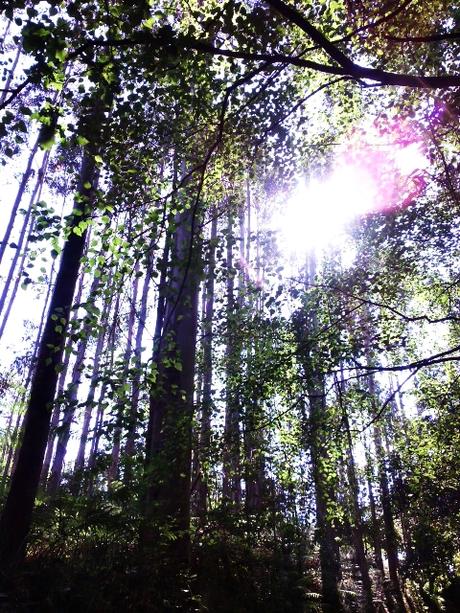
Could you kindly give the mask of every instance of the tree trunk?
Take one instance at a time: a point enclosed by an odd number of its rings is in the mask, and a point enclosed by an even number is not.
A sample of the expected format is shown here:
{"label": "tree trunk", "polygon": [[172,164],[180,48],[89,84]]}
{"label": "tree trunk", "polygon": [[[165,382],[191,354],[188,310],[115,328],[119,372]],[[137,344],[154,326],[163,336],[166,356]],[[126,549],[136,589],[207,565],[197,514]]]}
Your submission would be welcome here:
{"label": "tree trunk", "polygon": [[236,379],[240,368],[238,343],[236,337],[237,331],[235,317],[234,279],[233,250],[234,237],[233,232],[233,214],[230,210],[228,214],[226,271],[227,275],[227,311],[226,356],[226,403],[224,433],[223,468],[223,499],[225,504],[234,505],[237,510],[240,506],[241,500],[240,421],[240,410]]}
{"label": "tree trunk", "polygon": [[198,462],[197,505],[197,513],[202,518],[206,515],[208,500],[208,467],[211,442],[211,420],[213,408],[213,395],[212,391],[213,371],[212,351],[213,345],[214,294],[216,257],[217,223],[217,215],[213,212],[208,253],[208,261],[205,287],[204,292],[204,313],[202,329],[203,338],[202,343],[203,358],[202,375],[201,419],[197,455]]}
{"label": "tree trunk", "polygon": [[359,503],[359,487],[353,453],[353,444],[347,412],[343,406],[343,423],[346,431],[347,439],[347,471],[350,488],[350,494],[352,501],[352,513],[353,525],[352,530],[355,553],[360,571],[362,583],[364,602],[364,610],[368,613],[373,613],[375,609],[373,602],[372,584],[369,573],[369,568],[365,551],[364,540],[364,534],[362,520],[362,515]]}
{"label": "tree trunk", "polygon": [[100,372],[100,363],[104,346],[108,316],[110,309],[110,299],[104,303],[101,319],[101,328],[98,336],[97,341],[91,374],[90,385],[88,395],[85,404],[85,409],[81,435],[80,436],[79,446],[74,469],[75,477],[73,486],[74,488],[74,493],[78,493],[80,478],[80,474],[84,467],[85,459],[85,453],[89,432],[94,403],[94,399]]}
{"label": "tree trunk", "polygon": [[[113,441],[111,464],[108,471],[108,480],[109,484],[116,479],[118,475],[123,427],[124,409],[128,402],[128,396],[123,385],[129,381],[129,369],[132,350],[132,344],[136,314],[136,310],[139,278],[135,275],[133,282],[127,325],[127,336],[126,347],[123,356],[123,363],[121,379],[122,387],[118,392],[118,399],[116,405],[116,420]],[[137,267],[134,272],[137,273]]]}
{"label": "tree trunk", "polygon": [[[114,352],[116,344],[116,330],[119,323],[119,313],[121,293],[117,292],[113,311],[112,320],[108,336],[106,347],[109,353],[110,358],[108,364],[105,364],[103,382],[98,401],[94,429],[94,433],[88,460],[88,468],[89,474],[87,486],[87,491],[90,496],[92,494],[94,483],[94,470],[96,465],[100,441],[103,433],[102,429],[105,409],[104,403],[109,384],[109,380],[114,370]],[[86,402],[93,401],[96,387],[91,388]]]}
{"label": "tree trunk", "polygon": [[[46,485],[53,455],[56,428],[58,427],[63,392],[71,355],[71,349],[73,342],[71,338],[66,339],[66,345],[64,353],[62,366],[59,375],[57,386],[57,391],[50,424],[50,429],[47,446],[42,468],[40,479],[43,487]],[[83,276],[81,274],[75,298],[75,303],[79,303],[81,299],[83,287]],[[74,312],[70,321],[70,327],[77,320],[77,312]]]}
{"label": "tree trunk", "polygon": [[[373,433],[374,444],[377,458],[378,474],[384,524],[385,542],[385,549],[387,553],[389,575],[392,586],[392,590],[397,603],[396,607],[398,611],[404,612],[405,610],[399,579],[398,545],[392,510],[391,498],[385,459],[385,454],[383,446],[381,430],[379,421],[374,422]],[[373,403],[374,414],[377,414],[377,392],[375,382],[373,375],[368,375],[369,392]]]}
{"label": "tree trunk", "polygon": [[[6,80],[0,93],[0,106],[4,103],[7,97],[10,86],[14,77],[15,72],[21,55],[21,48],[22,47],[18,46],[16,52],[11,69],[8,71],[8,75]],[[2,44],[2,48],[4,46],[4,42],[6,37],[8,33],[9,28],[8,25],[3,38]],[[1,50],[4,51],[4,49]]]}
{"label": "tree trunk", "polygon": [[38,149],[40,136],[38,136],[30,152],[24,173],[23,173],[21,181],[11,210],[10,217],[3,239],[0,243],[0,263],[1,263],[8,247],[18,210],[26,189],[27,184],[32,173],[32,165]]}
{"label": "tree trunk", "polygon": [[[39,347],[36,367],[32,382],[31,391],[25,419],[24,434],[9,492],[0,519],[0,557],[1,561],[5,573],[21,560],[25,553],[26,540],[29,530],[50,428],[51,410],[57,384],[58,372],[61,364],[70,312],[86,240],[86,230],[79,225],[90,216],[90,204],[94,194],[93,186],[96,181],[97,169],[94,157],[97,146],[88,146],[82,161],[78,189],[79,197],[75,199],[74,208],[80,215],[72,215],[69,226],[70,234],[65,244],[45,326]],[[96,130],[102,123],[102,112],[95,112],[90,122]],[[89,138],[95,137],[87,131]],[[78,227],[78,234],[74,231]]]}
{"label": "tree trunk", "polygon": [[385,574],[382,555],[382,549],[380,531],[380,522],[377,516],[377,511],[373,486],[373,464],[371,459],[369,450],[365,442],[366,467],[367,469],[367,482],[370,508],[372,525],[372,541],[374,552],[374,558],[377,569],[380,571],[382,582],[385,578]]}
{"label": "tree trunk", "polygon": [[[140,306],[138,316],[134,353],[134,374],[132,384],[132,391],[130,407],[130,416],[128,426],[128,433],[125,448],[125,453],[127,458],[131,458],[134,454],[135,449],[136,433],[138,418],[138,412],[142,374],[141,370],[142,366],[142,341],[146,323],[149,290],[152,276],[152,255],[148,254],[147,264],[144,281],[142,289]],[[131,478],[131,470],[127,468],[125,478],[128,483]]]}
{"label": "tree trunk", "polygon": [[[193,394],[198,311],[199,277],[201,253],[200,240],[196,229],[197,215],[196,206],[177,214],[170,277],[161,337],[158,347],[158,378],[151,395],[147,440],[146,467],[147,487],[144,534],[144,538],[151,546],[164,547],[166,563],[171,565],[173,575],[189,565],[190,478],[191,472],[191,437],[193,413]],[[157,531],[165,527],[174,534],[175,539],[166,543]],[[154,534],[161,540],[154,544]]]}
{"label": "tree trunk", "polygon": [[[299,321],[297,333],[303,363],[306,388],[310,407],[309,422],[304,424],[307,439],[309,439],[316,501],[316,514],[317,532],[320,550],[320,559],[323,601],[330,611],[344,611],[339,591],[339,583],[341,575],[340,558],[336,541],[334,527],[328,516],[328,503],[334,495],[327,483],[325,475],[329,459],[328,455],[327,438],[328,429],[324,380],[324,376],[321,372],[319,360],[313,340],[317,336],[318,324],[316,297],[312,295],[308,300],[303,312],[299,314]],[[310,288],[314,283],[316,275],[316,258],[311,252],[307,260],[306,289]]]}
{"label": "tree trunk", "polygon": [[[78,344],[76,356],[72,372],[72,376],[64,400],[64,406],[62,422],[57,439],[55,453],[47,488],[48,494],[54,495],[59,488],[68,442],[70,438],[71,429],[78,403],[78,392],[84,367],[84,362],[88,343],[91,333],[91,324],[88,323],[83,326],[82,335]],[[100,277],[94,277],[89,293],[88,302],[94,302],[96,293],[100,284]]]}
{"label": "tree trunk", "polygon": [[10,472],[11,465],[13,460],[15,448],[18,441],[21,428],[22,416],[20,412],[18,412],[11,437],[10,442],[6,456],[6,459],[3,473],[2,478],[3,489]]}
{"label": "tree trunk", "polygon": [[[44,155],[41,167],[38,172],[38,176],[31,196],[26,214],[23,221],[23,225],[16,245],[15,253],[11,261],[7,277],[0,298],[0,315],[6,304],[7,297],[20,256],[27,230],[29,227],[29,236],[32,229],[29,225],[33,206],[40,198],[49,157],[49,150]],[[2,337],[11,309],[12,299],[8,310],[3,319],[0,329],[0,338]],[[22,272],[22,265],[18,272],[19,278]],[[12,295],[13,301],[15,296],[15,291]],[[26,252],[27,244],[24,251]]]}
{"label": "tree trunk", "polygon": [[[51,268],[48,286],[42,310],[36,338],[33,347],[33,353],[24,384],[24,390],[28,390],[30,382],[35,371],[37,355],[38,354],[40,341],[45,325],[48,308],[53,286],[53,279],[55,271],[55,260],[54,260]],[[20,447],[18,443],[14,450],[14,455],[13,470],[17,463]],[[19,417],[18,419],[19,429],[15,440],[18,442],[22,437],[22,431],[23,419],[19,424]],[[25,400],[27,396],[27,391],[24,391],[21,401],[25,403]],[[8,308],[12,305],[10,304]]]}

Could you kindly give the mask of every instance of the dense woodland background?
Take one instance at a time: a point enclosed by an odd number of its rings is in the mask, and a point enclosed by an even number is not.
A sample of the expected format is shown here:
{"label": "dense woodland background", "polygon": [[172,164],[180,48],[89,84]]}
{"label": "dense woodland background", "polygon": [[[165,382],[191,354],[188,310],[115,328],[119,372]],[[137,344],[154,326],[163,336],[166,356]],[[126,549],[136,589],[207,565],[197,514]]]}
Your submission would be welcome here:
{"label": "dense woodland background", "polygon": [[[460,4],[439,0],[295,0],[5,1],[1,2],[0,161],[2,165],[2,220],[0,308],[0,609],[8,611],[404,612],[460,611],[460,370],[459,168]],[[315,249],[308,242],[308,218],[296,220],[305,227],[305,250],[293,260],[284,253],[271,219],[281,214],[300,177],[327,181],[339,154],[372,171],[379,197],[372,211],[349,224],[346,243]],[[408,175],[395,165],[391,152],[416,143],[427,163]],[[379,150],[375,136],[392,145]]]}

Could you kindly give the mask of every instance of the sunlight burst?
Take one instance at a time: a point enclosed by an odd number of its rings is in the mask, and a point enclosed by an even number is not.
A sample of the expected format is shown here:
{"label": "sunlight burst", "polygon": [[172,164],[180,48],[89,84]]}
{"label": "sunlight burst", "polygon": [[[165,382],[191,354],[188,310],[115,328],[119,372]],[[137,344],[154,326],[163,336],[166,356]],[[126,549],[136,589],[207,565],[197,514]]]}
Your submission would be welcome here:
{"label": "sunlight burst", "polygon": [[314,179],[307,183],[304,178],[299,180],[296,187],[287,197],[281,207],[275,223],[283,251],[292,254],[302,254],[311,249],[316,249],[336,244],[342,241],[350,224],[367,214],[378,213],[405,207],[421,193],[425,184],[423,177],[428,161],[419,141],[386,150],[364,150],[358,154],[343,156],[327,179],[322,181]]}

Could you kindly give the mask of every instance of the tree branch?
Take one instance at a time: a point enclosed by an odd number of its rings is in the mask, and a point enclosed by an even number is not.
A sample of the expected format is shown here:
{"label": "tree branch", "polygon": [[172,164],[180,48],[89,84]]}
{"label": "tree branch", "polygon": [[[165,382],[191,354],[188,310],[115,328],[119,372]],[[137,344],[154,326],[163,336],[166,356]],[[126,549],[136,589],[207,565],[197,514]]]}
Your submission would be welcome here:
{"label": "tree branch", "polygon": [[447,33],[443,33],[416,37],[417,36],[398,37],[389,35],[385,36],[386,39],[395,42],[399,42],[404,43],[408,42],[419,43],[431,43],[440,42],[448,40],[460,40],[460,32],[451,32]]}
{"label": "tree branch", "polygon": [[267,4],[284,16],[287,20],[301,28],[328,56],[339,64],[343,71],[334,74],[344,74],[357,79],[369,79],[387,85],[393,85],[420,88],[440,88],[460,86],[460,76],[427,76],[423,75],[417,76],[392,73],[379,69],[367,68],[353,62],[295,9],[281,0],[266,0]]}

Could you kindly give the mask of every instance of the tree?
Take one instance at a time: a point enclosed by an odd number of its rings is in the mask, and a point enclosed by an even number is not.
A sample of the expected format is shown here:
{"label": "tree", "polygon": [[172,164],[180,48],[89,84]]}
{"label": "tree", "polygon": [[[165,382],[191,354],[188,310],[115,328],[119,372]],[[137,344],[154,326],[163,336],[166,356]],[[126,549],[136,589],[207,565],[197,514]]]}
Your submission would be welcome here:
{"label": "tree", "polygon": [[[455,611],[458,586],[458,481],[456,467],[458,384],[458,141],[458,6],[408,0],[391,3],[188,0],[174,3],[116,0],[112,2],[46,3],[6,2],[2,46],[6,50],[0,100],[1,161],[17,193],[3,243],[2,327],[5,361],[0,367],[0,459],[5,497],[0,523],[0,548],[7,599],[62,609],[202,609],[222,611],[376,610],[384,600],[389,611],[440,610],[442,600]],[[284,251],[276,216],[285,220],[301,177],[306,186],[295,221],[309,254],[306,269]],[[325,217],[329,232],[350,201],[373,200],[347,227],[347,247],[314,248],[321,233],[317,218]],[[31,312],[27,338],[8,344],[25,304],[41,291],[51,298],[40,323]],[[31,366],[15,393],[8,370],[17,357]],[[335,187],[335,208],[323,186],[335,183],[338,168],[359,179]],[[406,172],[401,162],[410,150],[419,156],[419,167]],[[59,442],[48,492],[42,487],[50,468],[55,434]],[[15,221],[29,189],[31,199],[20,229]],[[34,185],[31,174],[42,149],[44,166]],[[76,446],[69,444],[72,424],[82,435]]]}
{"label": "tree", "polygon": [[23,437],[7,500],[0,518],[1,549],[4,572],[17,563],[24,554],[24,544],[30,525],[33,506],[39,484],[40,475],[49,432],[52,403],[57,383],[59,366],[63,355],[65,332],[67,327],[81,259],[85,245],[88,218],[91,214],[97,175],[97,163],[95,158],[98,154],[100,144],[91,132],[104,124],[104,109],[98,101],[95,108],[86,119],[85,131],[88,143],[82,162],[74,214],[70,217],[69,236],[63,249],[60,266],[50,304],[47,320],[40,343],[27,411]]}

